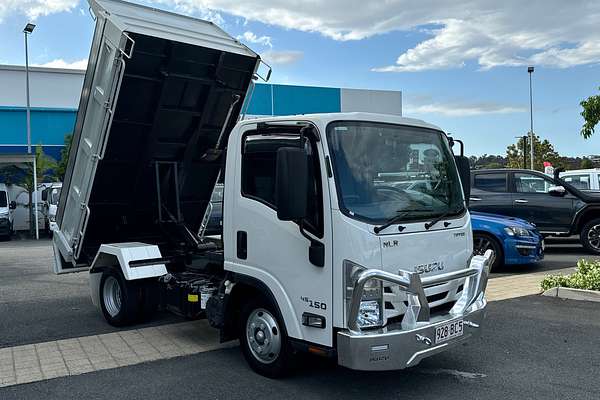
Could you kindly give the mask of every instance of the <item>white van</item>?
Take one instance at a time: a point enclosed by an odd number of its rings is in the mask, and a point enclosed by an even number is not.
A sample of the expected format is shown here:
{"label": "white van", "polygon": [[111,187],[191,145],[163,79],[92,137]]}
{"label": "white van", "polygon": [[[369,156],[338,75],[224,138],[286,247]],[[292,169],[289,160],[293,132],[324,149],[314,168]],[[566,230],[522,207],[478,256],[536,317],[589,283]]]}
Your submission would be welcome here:
{"label": "white van", "polygon": [[10,238],[13,232],[13,211],[16,207],[15,201],[11,201],[7,188],[7,187],[4,183],[0,183],[0,237],[5,238]]}
{"label": "white van", "polygon": [[591,169],[584,169],[565,171],[560,173],[560,178],[561,178],[575,187],[581,190],[600,191],[600,168],[595,168]]}

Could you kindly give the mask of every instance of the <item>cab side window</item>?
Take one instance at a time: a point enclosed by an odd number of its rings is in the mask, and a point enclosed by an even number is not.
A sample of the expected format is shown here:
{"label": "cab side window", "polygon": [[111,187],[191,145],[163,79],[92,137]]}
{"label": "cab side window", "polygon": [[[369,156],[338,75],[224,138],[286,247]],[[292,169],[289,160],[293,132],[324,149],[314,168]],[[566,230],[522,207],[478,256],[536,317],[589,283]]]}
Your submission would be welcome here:
{"label": "cab side window", "polygon": [[474,176],[474,182],[473,186],[477,189],[490,192],[507,192],[507,173],[481,173]]}
{"label": "cab side window", "polygon": [[281,147],[294,147],[305,146],[309,156],[308,216],[303,222],[306,230],[321,238],[323,234],[323,207],[321,177],[317,150],[315,145],[295,134],[269,135],[251,134],[245,136],[243,140],[241,182],[242,195],[262,203],[277,211],[275,188],[276,162],[277,150]]}
{"label": "cab side window", "polygon": [[521,193],[547,193],[549,189],[554,184],[549,180],[537,175],[525,173],[514,173],[515,186],[516,192]]}

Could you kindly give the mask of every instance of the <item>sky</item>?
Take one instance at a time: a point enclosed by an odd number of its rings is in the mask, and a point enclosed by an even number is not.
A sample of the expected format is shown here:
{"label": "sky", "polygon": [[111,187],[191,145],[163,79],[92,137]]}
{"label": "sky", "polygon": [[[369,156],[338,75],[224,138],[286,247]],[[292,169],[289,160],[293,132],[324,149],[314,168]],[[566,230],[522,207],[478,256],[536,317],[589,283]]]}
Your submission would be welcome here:
{"label": "sky", "polygon": [[[505,154],[507,146],[530,130],[528,65],[533,65],[533,102],[534,132],[552,143],[562,156],[579,156],[600,153],[600,131],[592,139],[584,140],[579,134],[582,124],[580,101],[600,92],[600,0],[503,0],[460,0],[451,3],[445,0],[391,0],[370,2],[359,0],[134,0],[140,3],[213,21],[257,52],[273,66],[272,83],[391,90],[401,90],[403,94],[403,114],[436,124],[457,138],[464,139],[468,155]],[[24,65],[23,26],[30,21],[38,24],[29,41],[30,64],[68,68],[85,68],[94,26],[85,0],[0,0],[0,64]]]}

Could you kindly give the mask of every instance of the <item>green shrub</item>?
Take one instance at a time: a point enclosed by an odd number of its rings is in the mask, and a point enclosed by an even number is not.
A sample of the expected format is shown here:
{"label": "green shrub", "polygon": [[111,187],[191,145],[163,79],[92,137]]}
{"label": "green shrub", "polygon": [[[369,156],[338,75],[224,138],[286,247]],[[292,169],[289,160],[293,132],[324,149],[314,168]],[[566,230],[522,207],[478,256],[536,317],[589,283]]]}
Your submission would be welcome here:
{"label": "green shrub", "polygon": [[576,271],[572,274],[566,275],[550,275],[544,278],[541,283],[542,290],[546,290],[558,286],[571,288],[591,290],[596,290],[600,291],[600,260],[590,260],[580,259],[577,263]]}

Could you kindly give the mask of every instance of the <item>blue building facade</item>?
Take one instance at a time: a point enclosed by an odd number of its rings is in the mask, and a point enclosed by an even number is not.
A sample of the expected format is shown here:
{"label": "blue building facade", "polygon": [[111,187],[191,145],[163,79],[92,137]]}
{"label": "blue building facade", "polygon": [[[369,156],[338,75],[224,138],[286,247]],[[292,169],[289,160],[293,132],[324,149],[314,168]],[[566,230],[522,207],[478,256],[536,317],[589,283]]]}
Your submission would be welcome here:
{"label": "blue building facade", "polygon": [[[328,112],[339,112],[362,111],[402,115],[402,94],[398,91],[379,91],[369,90],[272,84],[256,84],[245,109],[248,116],[276,116]],[[78,102],[85,71],[70,71],[55,69],[33,68],[31,122],[32,146],[41,145],[45,153],[58,161],[64,142],[65,136],[73,132],[76,119]],[[6,88],[0,95],[0,154],[13,153],[23,153],[27,152],[26,111],[20,79],[24,80],[24,74],[21,67],[0,66],[0,87]]]}

